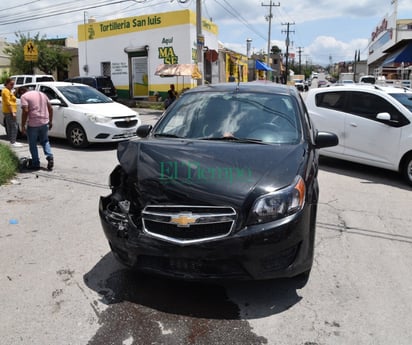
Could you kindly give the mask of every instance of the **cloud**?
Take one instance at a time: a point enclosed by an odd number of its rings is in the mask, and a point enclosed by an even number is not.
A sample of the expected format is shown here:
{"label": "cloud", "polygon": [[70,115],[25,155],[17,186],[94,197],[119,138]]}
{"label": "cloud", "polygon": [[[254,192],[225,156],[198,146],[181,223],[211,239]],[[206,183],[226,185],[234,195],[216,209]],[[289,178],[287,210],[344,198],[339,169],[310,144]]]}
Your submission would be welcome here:
{"label": "cloud", "polygon": [[366,58],[365,52],[360,48],[366,47],[368,43],[368,39],[355,39],[348,42],[339,41],[335,37],[329,36],[318,36],[309,46],[305,47],[305,53],[311,56],[313,63],[317,63],[324,64],[329,63],[331,57],[332,62],[336,62],[352,60],[354,59],[355,51],[361,49],[361,58]]}

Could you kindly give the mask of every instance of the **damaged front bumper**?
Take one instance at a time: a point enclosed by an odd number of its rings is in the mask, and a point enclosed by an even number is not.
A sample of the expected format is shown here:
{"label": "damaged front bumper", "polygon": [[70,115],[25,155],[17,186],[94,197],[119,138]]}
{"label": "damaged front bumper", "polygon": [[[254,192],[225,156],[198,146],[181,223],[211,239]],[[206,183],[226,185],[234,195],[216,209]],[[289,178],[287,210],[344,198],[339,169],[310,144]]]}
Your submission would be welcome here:
{"label": "damaged front bumper", "polygon": [[151,236],[144,231],[140,214],[136,214],[128,200],[123,200],[115,193],[109,196],[100,198],[99,211],[102,225],[112,251],[116,258],[125,265],[139,270],[178,278],[199,280],[208,279],[268,279],[284,277],[292,277],[311,269],[313,258],[314,226],[313,220],[316,212],[316,206],[307,204],[303,210],[297,214],[271,223],[249,226],[234,231],[226,237],[214,240],[198,243],[182,244],[173,243]]}

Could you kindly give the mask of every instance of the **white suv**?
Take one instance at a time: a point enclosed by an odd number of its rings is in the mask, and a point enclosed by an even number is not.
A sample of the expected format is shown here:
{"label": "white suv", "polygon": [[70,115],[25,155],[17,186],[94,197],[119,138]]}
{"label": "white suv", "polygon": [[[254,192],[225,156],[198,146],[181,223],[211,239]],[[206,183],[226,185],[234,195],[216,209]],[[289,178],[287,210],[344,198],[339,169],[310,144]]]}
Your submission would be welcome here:
{"label": "white suv", "polygon": [[9,77],[16,82],[14,87],[17,88],[20,86],[30,83],[44,82],[55,81],[54,77],[51,75],[16,75]]}
{"label": "white suv", "polygon": [[367,85],[347,85],[321,89],[313,89],[309,91],[306,100],[306,104],[311,118],[319,131],[330,131],[337,134],[339,138],[339,145],[334,147],[320,150],[320,154],[328,156],[401,172],[408,183],[412,185],[412,89]]}

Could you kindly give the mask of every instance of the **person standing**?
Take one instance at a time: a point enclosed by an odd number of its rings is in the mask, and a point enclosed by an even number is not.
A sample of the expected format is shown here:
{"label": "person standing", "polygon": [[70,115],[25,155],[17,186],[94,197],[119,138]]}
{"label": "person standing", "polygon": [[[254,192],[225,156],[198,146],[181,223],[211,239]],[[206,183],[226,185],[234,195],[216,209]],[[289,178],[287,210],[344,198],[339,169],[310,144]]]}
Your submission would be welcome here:
{"label": "person standing", "polygon": [[4,115],[6,130],[11,146],[16,147],[21,147],[24,146],[20,143],[16,142],[18,131],[18,126],[16,118],[17,107],[16,98],[12,91],[14,87],[14,82],[11,78],[7,78],[4,84],[5,86],[1,93],[2,99],[2,111]]}
{"label": "person standing", "polygon": [[52,128],[53,114],[53,109],[47,96],[41,92],[33,90],[28,91],[27,87],[22,87],[18,90],[21,96],[21,106],[23,111],[22,116],[22,133],[26,132],[25,126],[27,121],[27,134],[30,152],[32,157],[32,163],[31,167],[34,171],[40,169],[40,161],[38,153],[37,142],[39,141],[43,149],[45,155],[48,162],[47,167],[48,170],[52,170],[54,166],[54,158],[51,149],[48,137],[48,130]]}
{"label": "person standing", "polygon": [[174,84],[170,84],[170,88],[167,93],[168,93],[167,97],[164,103],[164,108],[166,109],[177,99],[178,95],[175,89],[175,85]]}

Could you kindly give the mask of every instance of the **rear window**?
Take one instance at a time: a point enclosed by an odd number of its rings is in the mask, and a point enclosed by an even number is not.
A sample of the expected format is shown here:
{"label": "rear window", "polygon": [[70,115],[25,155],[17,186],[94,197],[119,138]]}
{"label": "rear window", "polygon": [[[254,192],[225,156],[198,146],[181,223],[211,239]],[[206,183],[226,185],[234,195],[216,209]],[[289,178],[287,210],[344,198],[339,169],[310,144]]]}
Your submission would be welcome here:
{"label": "rear window", "polygon": [[376,80],[375,77],[362,77],[360,81],[360,82],[364,83],[375,84]]}
{"label": "rear window", "polygon": [[54,78],[50,76],[41,76],[36,78],[37,82],[43,82],[54,81]]}
{"label": "rear window", "polygon": [[110,78],[98,77],[97,79],[96,77],[98,87],[105,88],[109,88],[113,87],[113,84]]}
{"label": "rear window", "polygon": [[95,88],[96,87],[95,80],[92,78],[81,78],[80,82],[79,80],[78,82]]}
{"label": "rear window", "polygon": [[315,97],[316,106],[326,108],[338,110],[342,110],[344,109],[345,93],[343,92],[326,92],[322,93],[318,93]]}

